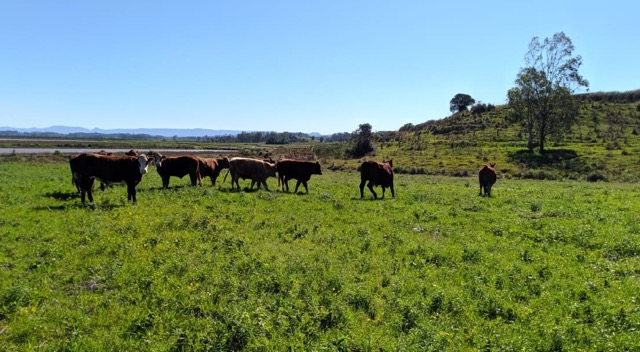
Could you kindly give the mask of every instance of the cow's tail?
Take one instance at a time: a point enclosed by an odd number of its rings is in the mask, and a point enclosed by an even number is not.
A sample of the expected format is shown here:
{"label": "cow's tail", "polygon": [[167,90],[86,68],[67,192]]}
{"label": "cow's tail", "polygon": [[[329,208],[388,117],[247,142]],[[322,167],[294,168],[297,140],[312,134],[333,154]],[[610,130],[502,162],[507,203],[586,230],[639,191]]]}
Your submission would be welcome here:
{"label": "cow's tail", "polygon": [[227,182],[226,181],[226,179],[229,173],[229,169],[227,169],[227,171],[223,180],[223,183]]}

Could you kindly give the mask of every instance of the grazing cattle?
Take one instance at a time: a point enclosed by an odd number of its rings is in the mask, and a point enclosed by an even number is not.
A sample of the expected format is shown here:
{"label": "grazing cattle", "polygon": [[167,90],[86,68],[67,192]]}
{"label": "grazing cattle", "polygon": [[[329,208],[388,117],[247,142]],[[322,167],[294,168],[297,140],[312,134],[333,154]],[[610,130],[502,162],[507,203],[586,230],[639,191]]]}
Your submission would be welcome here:
{"label": "grazing cattle", "polygon": [[142,155],[137,157],[100,155],[95,153],[84,153],[70,159],[70,166],[74,183],[81,193],[81,201],[85,204],[85,194],[87,194],[89,201],[92,202],[93,198],[92,194],[94,182],[97,179],[104,183],[123,183],[127,185],[127,190],[128,200],[136,202],[136,186],[141,180],[143,174],[147,173],[149,164],[153,162],[155,158]]}
{"label": "grazing cattle", "polygon": [[297,181],[294,192],[296,194],[301,183],[305,188],[307,194],[308,192],[308,188],[307,183],[313,174],[321,175],[321,167],[319,162],[304,161],[288,159],[278,160],[276,166],[278,177],[278,186],[283,185],[283,191],[289,192],[288,179],[296,179]]}
{"label": "grazing cattle", "polygon": [[215,158],[206,158],[198,157],[199,164],[200,174],[202,178],[209,177],[211,181],[212,185],[215,185],[216,180],[220,173],[222,169],[229,168],[229,159],[226,157],[214,159]]}
{"label": "grazing cattle", "polygon": [[231,187],[234,188],[235,183],[240,191],[239,179],[252,179],[251,189],[256,182],[259,190],[261,184],[268,190],[266,179],[269,177],[276,177],[276,166],[271,163],[256,159],[236,157],[229,160],[229,172],[231,175]]}
{"label": "grazing cattle", "polygon": [[496,173],[494,167],[495,167],[495,163],[491,164],[485,164],[479,172],[479,176],[480,194],[478,195],[483,195],[483,190],[485,196],[491,196],[491,189],[497,178]]}
{"label": "grazing cattle", "polygon": [[370,161],[364,161],[358,169],[361,175],[361,182],[359,186],[361,197],[362,199],[365,184],[368,180],[368,187],[372,193],[375,199],[377,199],[377,195],[373,188],[375,186],[381,186],[383,191],[382,196],[384,198],[386,188],[389,187],[393,198],[395,195],[393,181],[393,167],[392,160],[380,162]]}
{"label": "grazing cattle", "polygon": [[168,188],[170,177],[173,176],[181,178],[188,174],[190,178],[191,183],[194,187],[197,184],[202,185],[200,173],[200,163],[198,157],[191,155],[171,157],[167,157],[160,154],[156,153],[157,162],[156,167],[158,173],[161,177],[164,189]]}
{"label": "grazing cattle", "polygon": [[125,155],[130,156],[138,156],[138,151],[131,149],[131,150],[125,153]]}

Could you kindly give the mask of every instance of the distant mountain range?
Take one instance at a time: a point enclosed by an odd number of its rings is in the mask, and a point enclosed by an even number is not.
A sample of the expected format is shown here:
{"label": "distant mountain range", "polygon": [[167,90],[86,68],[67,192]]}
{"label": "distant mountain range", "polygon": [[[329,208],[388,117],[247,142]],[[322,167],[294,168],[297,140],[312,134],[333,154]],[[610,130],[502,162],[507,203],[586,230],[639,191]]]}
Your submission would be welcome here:
{"label": "distant mountain range", "polygon": [[[228,135],[235,136],[243,132],[252,132],[254,131],[223,130],[216,130],[196,128],[197,129],[181,129],[159,128],[118,129],[101,129],[99,128],[89,129],[81,127],[59,126],[54,126],[43,128],[17,128],[5,126],[0,126],[0,133],[7,131],[13,131],[23,133],[55,133],[64,135],[73,134],[143,134],[153,136],[171,137],[175,136],[180,137],[188,137],[221,136]],[[313,133],[306,133],[310,136],[314,136],[318,137],[322,135],[314,131]]]}

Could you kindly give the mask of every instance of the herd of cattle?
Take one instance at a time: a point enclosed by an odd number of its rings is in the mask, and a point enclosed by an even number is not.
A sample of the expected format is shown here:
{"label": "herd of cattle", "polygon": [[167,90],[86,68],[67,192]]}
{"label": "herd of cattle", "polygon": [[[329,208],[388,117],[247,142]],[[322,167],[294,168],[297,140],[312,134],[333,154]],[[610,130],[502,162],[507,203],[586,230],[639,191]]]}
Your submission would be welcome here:
{"label": "herd of cattle", "polygon": [[[297,180],[294,192],[298,191],[298,187],[302,184],[308,194],[308,183],[313,174],[322,175],[319,162],[288,159],[273,160],[237,157],[231,158],[205,158],[194,155],[172,156],[168,157],[156,152],[149,156],[131,150],[123,155],[112,155],[106,152],[92,153],[84,153],[73,157],[69,160],[72,176],[72,182],[76,187],[84,204],[86,195],[89,201],[93,202],[93,188],[96,179],[104,184],[119,183],[126,184],[128,200],[136,202],[136,187],[148,170],[149,165],[154,165],[162,180],[163,188],[168,188],[170,177],[182,178],[188,174],[192,185],[202,185],[202,179],[209,177],[213,186],[223,169],[228,169],[227,175],[231,175],[231,188],[240,190],[239,179],[251,179],[251,189],[256,184],[259,189],[262,184],[267,191],[267,177],[278,177],[278,187],[282,186],[283,191],[289,192],[288,180]],[[364,187],[367,185],[374,198],[378,197],[373,187],[381,185],[383,198],[387,187],[395,198],[393,179],[393,164],[391,160],[381,162],[371,161],[364,161],[358,168],[361,178],[359,187],[361,198],[364,197]],[[487,164],[479,171],[480,194],[490,196],[492,185],[496,182],[495,164]]]}

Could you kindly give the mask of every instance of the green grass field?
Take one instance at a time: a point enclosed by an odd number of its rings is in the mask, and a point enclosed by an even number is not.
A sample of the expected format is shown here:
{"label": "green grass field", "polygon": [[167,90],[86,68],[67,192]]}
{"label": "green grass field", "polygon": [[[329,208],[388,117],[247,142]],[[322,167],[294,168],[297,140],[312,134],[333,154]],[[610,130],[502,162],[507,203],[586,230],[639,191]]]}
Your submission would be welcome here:
{"label": "green grass field", "polygon": [[3,162],[0,167],[0,351],[89,351],[266,350],[427,351],[501,350],[558,351],[632,351],[640,349],[639,275],[640,271],[640,189],[634,184],[499,179],[490,198],[480,197],[476,177],[456,178],[406,174],[396,175],[396,197],[373,201],[369,192],[362,201],[358,192],[359,176],[356,172],[326,170],[309,181],[310,194],[287,194],[276,190],[276,179],[267,180],[272,191],[230,191],[230,183],[190,187],[188,178],[171,180],[171,189],[162,190],[160,177],[152,166],[138,188],[138,204],[128,203],[122,185],[95,192],[95,204],[83,206],[75,192],[67,162]]}

